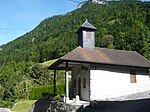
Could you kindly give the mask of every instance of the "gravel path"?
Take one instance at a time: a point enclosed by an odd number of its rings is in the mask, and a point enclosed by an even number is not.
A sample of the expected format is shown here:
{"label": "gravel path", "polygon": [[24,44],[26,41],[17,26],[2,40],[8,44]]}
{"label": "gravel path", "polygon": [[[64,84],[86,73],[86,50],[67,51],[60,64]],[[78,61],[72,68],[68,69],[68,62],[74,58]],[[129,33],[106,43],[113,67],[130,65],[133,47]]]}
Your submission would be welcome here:
{"label": "gravel path", "polygon": [[13,112],[9,110],[11,109],[1,108],[0,107],[0,112]]}
{"label": "gravel path", "polygon": [[137,93],[124,96],[113,98],[107,100],[111,101],[121,101],[134,100],[145,99],[149,99],[150,97],[150,90],[146,91]]}

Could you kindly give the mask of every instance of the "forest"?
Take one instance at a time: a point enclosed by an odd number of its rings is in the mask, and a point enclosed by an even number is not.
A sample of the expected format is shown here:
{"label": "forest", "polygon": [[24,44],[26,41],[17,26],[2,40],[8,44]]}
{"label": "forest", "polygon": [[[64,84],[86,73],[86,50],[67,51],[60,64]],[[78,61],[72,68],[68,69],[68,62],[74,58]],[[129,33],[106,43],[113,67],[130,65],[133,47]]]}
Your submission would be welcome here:
{"label": "forest", "polygon": [[[22,99],[26,99],[26,81],[28,81],[28,85],[29,91],[34,87],[50,85],[54,84],[53,83],[53,71],[48,70],[46,67],[42,66],[43,62],[58,58],[66,54],[70,51],[77,47],[77,36],[76,32],[80,26],[86,19],[96,27],[97,27],[96,36],[96,47],[103,47],[113,49],[128,50],[136,51],[141,54],[145,57],[150,60],[150,2],[146,2],[127,0],[122,0],[120,1],[110,1],[106,4],[94,4],[90,2],[85,3],[81,8],[75,10],[64,15],[57,15],[45,19],[36,27],[31,31],[4,45],[0,46],[0,106],[10,106],[12,102]],[[61,83],[64,77],[58,72],[59,76],[57,77],[57,81]]]}

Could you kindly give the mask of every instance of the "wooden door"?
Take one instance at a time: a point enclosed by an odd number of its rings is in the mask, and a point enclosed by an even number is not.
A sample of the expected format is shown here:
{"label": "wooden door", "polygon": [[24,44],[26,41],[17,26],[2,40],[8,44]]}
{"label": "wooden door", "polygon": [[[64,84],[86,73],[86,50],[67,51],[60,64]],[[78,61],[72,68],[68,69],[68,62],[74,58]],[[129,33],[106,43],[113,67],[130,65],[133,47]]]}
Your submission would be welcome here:
{"label": "wooden door", "polygon": [[79,78],[78,85],[78,94],[80,98],[81,96],[81,78]]}

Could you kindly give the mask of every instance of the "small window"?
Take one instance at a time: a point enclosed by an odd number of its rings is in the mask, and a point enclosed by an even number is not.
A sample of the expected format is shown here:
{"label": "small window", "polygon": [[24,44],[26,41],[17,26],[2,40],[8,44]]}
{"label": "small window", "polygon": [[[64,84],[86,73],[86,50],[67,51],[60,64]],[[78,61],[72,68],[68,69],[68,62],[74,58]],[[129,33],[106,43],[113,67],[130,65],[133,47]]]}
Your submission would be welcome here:
{"label": "small window", "polygon": [[74,80],[73,84],[73,88],[76,88],[76,80]]}
{"label": "small window", "polygon": [[132,83],[136,83],[137,82],[136,77],[136,71],[134,70],[130,70],[130,82]]}
{"label": "small window", "polygon": [[83,88],[86,88],[86,78],[84,78],[83,81]]}

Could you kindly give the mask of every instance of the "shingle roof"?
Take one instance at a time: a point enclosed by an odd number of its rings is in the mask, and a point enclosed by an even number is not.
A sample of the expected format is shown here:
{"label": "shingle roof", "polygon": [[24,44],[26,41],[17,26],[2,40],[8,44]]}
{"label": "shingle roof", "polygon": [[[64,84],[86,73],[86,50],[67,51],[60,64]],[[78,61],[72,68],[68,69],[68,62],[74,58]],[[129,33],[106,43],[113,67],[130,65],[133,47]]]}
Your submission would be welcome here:
{"label": "shingle roof", "polygon": [[148,60],[138,53],[134,51],[115,50],[115,49],[98,48],[97,47],[93,49],[84,48],[80,47],[78,47],[66,55],[60,58],[59,61],[63,61],[76,62],[82,62],[91,63],[108,64],[117,65],[128,66],[143,67],[150,68],[150,61]]}
{"label": "shingle roof", "polygon": [[96,30],[97,28],[90,23],[89,23],[87,19],[80,27],[81,28],[86,28]]}

